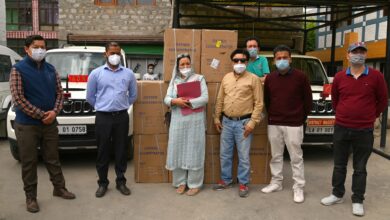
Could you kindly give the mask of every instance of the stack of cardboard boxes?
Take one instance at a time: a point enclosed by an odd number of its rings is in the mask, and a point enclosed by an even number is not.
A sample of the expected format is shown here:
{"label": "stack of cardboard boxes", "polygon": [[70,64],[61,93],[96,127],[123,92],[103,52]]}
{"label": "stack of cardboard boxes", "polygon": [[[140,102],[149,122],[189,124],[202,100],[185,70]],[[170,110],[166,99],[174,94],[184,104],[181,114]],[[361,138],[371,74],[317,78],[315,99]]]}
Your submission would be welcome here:
{"label": "stack of cardboard boxes", "polygon": [[149,182],[155,183],[162,182],[168,182],[169,177],[168,172],[165,168],[165,163],[167,151],[167,142],[168,140],[167,129],[164,123],[164,115],[167,109],[163,102],[167,89],[167,84],[161,81],[138,81],[137,85],[138,93],[138,97],[134,105],[133,117],[134,119],[134,153],[135,175],[135,181],[144,183]]}
{"label": "stack of cardboard boxes", "polygon": [[[208,85],[209,101],[207,107],[207,121],[206,144],[205,167],[205,183],[216,183],[220,177],[220,158],[219,160],[220,137],[214,126],[213,117],[217,95],[219,90],[221,80],[226,73],[232,71],[232,66],[230,58],[231,52],[237,48],[237,31],[215,30],[167,29],[164,34],[164,82],[160,81],[149,82],[143,81],[138,81],[138,98],[134,106],[135,159],[136,171],[136,182],[164,182],[169,181],[170,177],[169,172],[165,170],[165,166],[167,142],[167,129],[164,123],[164,115],[167,110],[163,102],[176,60],[177,55],[187,53],[191,56],[192,66],[196,73],[204,74]],[[270,152],[266,131],[266,122],[264,119],[260,126],[256,127],[250,153],[251,161],[251,183],[267,183],[270,177],[268,165]],[[234,172],[233,172],[236,177],[237,163],[237,155],[235,155]]]}

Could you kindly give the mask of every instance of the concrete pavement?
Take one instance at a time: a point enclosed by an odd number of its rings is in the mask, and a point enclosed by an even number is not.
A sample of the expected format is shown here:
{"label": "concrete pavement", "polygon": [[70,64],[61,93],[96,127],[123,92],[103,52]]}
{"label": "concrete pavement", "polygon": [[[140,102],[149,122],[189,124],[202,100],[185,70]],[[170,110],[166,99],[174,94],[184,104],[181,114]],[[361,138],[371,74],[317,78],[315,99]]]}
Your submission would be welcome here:
{"label": "concrete pavement", "polygon": [[[159,184],[140,184],[134,183],[134,167],[132,162],[129,163],[127,175],[129,185],[132,191],[132,195],[127,197],[123,196],[116,190],[114,185],[115,177],[113,166],[111,165],[109,175],[111,182],[106,196],[98,199],[94,195],[96,188],[95,154],[70,154],[62,155],[62,163],[68,189],[76,194],[77,198],[71,201],[52,196],[52,187],[46,170],[43,164],[39,165],[38,178],[38,200],[41,209],[40,213],[32,214],[25,210],[25,200],[20,171],[20,164],[11,157],[7,140],[0,140],[0,220],[18,220],[27,219],[31,220],[68,219],[76,220],[81,219],[118,219],[143,219],[147,220],[166,219],[221,219],[226,220],[235,219],[244,220],[255,219],[276,220],[293,219],[298,220],[305,219],[316,220],[357,219],[351,213],[351,167],[349,167],[346,185],[347,192],[345,196],[346,202],[330,207],[326,207],[320,204],[320,199],[331,192],[332,152],[328,147],[308,147],[304,149],[306,184],[305,192],[306,198],[304,204],[297,204],[293,202],[291,172],[289,161],[285,160],[284,170],[285,174],[284,189],[280,192],[269,194],[264,194],[259,191],[265,185],[250,185],[250,197],[242,199],[238,195],[238,185],[224,191],[217,192],[212,190],[210,185],[206,185],[198,195],[191,197],[184,195],[177,195],[169,183]],[[368,179],[365,206],[367,215],[362,219],[370,219],[381,220],[390,219],[390,161],[373,153],[368,164]]]}

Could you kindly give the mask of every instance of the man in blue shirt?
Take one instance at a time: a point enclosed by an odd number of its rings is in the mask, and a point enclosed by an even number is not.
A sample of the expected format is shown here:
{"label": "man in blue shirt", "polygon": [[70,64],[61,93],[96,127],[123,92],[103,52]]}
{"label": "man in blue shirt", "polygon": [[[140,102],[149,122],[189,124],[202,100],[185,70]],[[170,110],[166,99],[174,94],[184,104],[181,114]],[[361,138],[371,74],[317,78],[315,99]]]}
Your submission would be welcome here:
{"label": "man in blue shirt", "polygon": [[254,37],[249,37],[251,38],[247,38],[245,42],[246,48],[250,54],[250,58],[247,67],[247,71],[251,72],[260,77],[262,83],[264,84],[266,74],[269,74],[270,72],[267,59],[263,56],[258,55],[259,50],[259,41],[258,39]]}
{"label": "man in blue shirt", "polygon": [[93,70],[89,76],[87,87],[87,101],[96,109],[96,117],[95,121],[96,129],[96,135],[98,151],[96,167],[99,178],[98,183],[99,187],[95,194],[98,197],[103,197],[106,193],[109,182],[107,178],[110,156],[110,149],[111,143],[115,150],[116,188],[124,195],[130,195],[130,190],[126,185],[126,178],[124,177],[127,167],[127,157],[129,121],[129,116],[127,112],[128,108],[133,104],[137,96],[137,90],[136,79],[132,71],[120,65],[121,61],[121,47],[115,42],[111,42],[106,45],[105,56],[107,60],[106,64]]}

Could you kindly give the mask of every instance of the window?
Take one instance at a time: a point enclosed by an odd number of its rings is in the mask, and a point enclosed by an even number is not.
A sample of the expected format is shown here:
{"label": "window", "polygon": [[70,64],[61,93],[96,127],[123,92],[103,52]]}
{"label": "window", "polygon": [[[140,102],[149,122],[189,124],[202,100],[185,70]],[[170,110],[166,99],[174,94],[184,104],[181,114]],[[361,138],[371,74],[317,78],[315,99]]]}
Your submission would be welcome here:
{"label": "window", "polygon": [[114,6],[121,5],[119,6],[128,5],[151,5],[155,6],[156,4],[156,0],[95,0],[95,4],[101,6]]}
{"label": "window", "polygon": [[25,54],[24,48],[25,40],[26,39],[9,39],[8,37],[7,42],[7,47],[8,47],[17,52],[19,55],[24,56]]}
{"label": "window", "polygon": [[6,55],[0,55],[0,82],[8,82],[11,69],[12,65],[10,56]]}
{"label": "window", "polygon": [[9,31],[17,31],[19,30],[28,31],[32,30],[32,7],[31,0],[6,0],[6,30]]}
{"label": "window", "polygon": [[384,7],[383,12],[383,16],[388,16],[388,7]]}
{"label": "window", "polygon": [[40,30],[43,31],[58,31],[58,12],[59,14],[58,5],[58,0],[43,0],[39,1],[39,14]]}

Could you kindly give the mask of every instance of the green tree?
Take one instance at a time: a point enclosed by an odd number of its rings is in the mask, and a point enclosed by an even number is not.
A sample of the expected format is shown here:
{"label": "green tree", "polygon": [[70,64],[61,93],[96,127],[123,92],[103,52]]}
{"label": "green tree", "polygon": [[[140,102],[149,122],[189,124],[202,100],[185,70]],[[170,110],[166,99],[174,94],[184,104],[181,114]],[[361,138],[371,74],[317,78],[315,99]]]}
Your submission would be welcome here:
{"label": "green tree", "polygon": [[[307,51],[314,51],[316,48],[315,41],[316,43],[316,30],[311,30],[313,31],[309,31],[307,35],[306,50]],[[306,29],[309,29],[317,26],[318,25],[314,22],[308,22],[306,25]]]}

